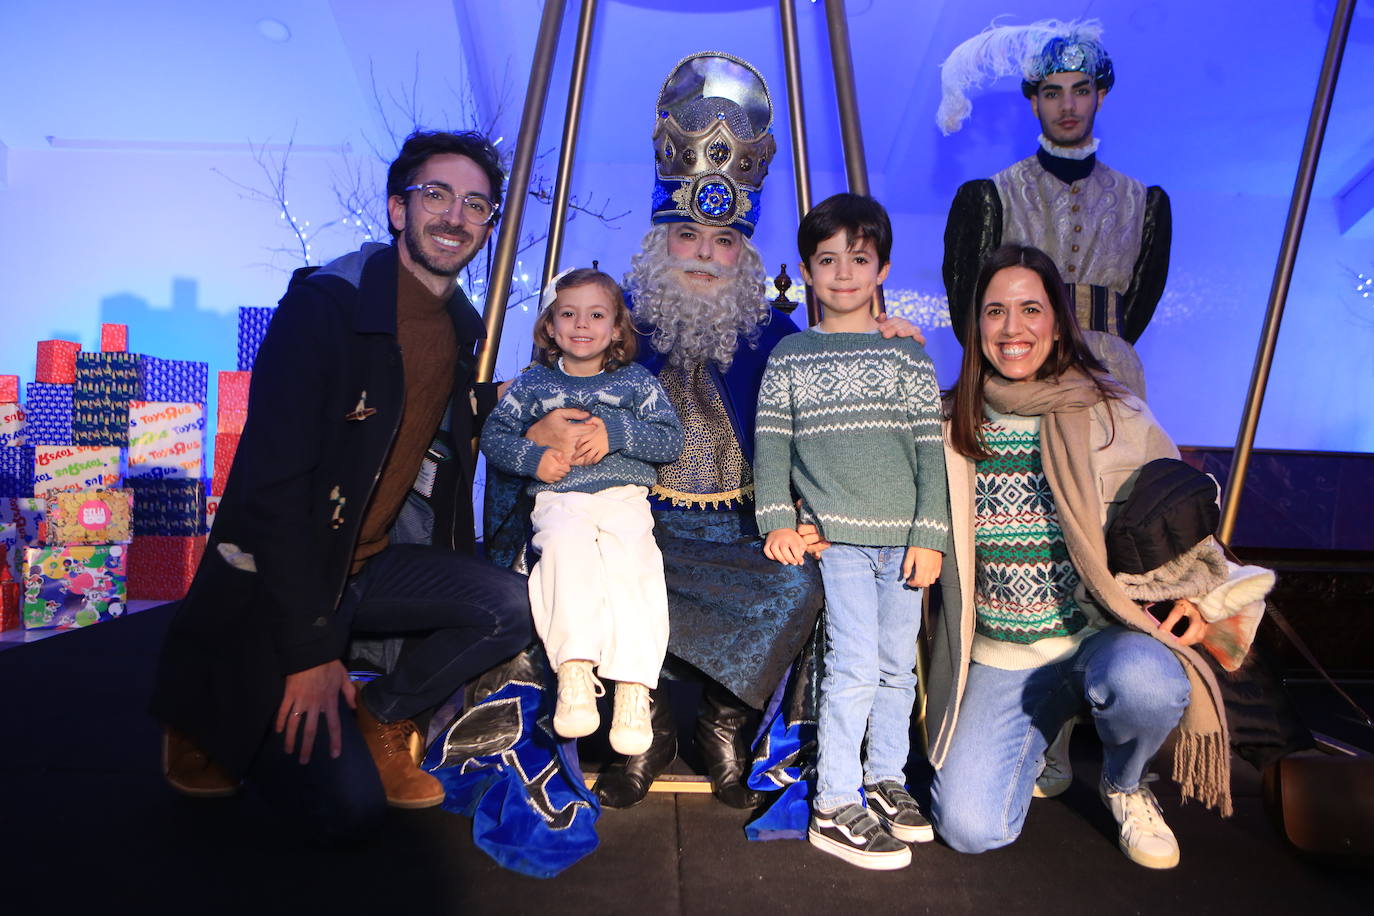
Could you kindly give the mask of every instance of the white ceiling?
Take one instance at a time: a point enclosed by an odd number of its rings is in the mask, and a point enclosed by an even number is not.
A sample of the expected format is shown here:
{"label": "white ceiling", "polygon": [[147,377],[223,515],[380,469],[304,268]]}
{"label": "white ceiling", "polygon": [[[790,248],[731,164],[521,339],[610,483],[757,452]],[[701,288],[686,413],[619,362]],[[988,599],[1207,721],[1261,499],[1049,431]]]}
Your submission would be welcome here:
{"label": "white ceiling", "polygon": [[[413,106],[431,126],[451,126],[471,106],[482,123],[503,112],[499,130],[515,132],[542,4],[535,0],[255,0],[227,3],[204,0],[55,0],[45,2],[0,2],[0,85],[8,86],[0,113],[0,143],[20,150],[66,145],[179,147],[293,141],[300,146],[356,146],[386,132],[375,100],[380,94],[391,116]],[[1080,0],[1055,14],[1100,17],[1120,78],[1098,122],[1112,164],[1173,190],[1213,190],[1288,195],[1335,0],[1121,0],[1109,3]],[[952,47],[1000,15],[1020,23],[1044,15],[1047,6],[1019,0],[961,0],[952,4],[909,0],[850,0],[848,11],[869,168],[895,210],[939,211],[959,180],[989,173],[1029,148],[1035,130],[1012,80],[975,99],[974,118],[961,133],[945,140],[932,125],[938,94],[938,64]],[[788,155],[785,85],[775,3],[722,0],[602,0],[579,158],[600,162],[645,164],[654,93],[671,63],[687,52],[713,47],[742,55],[762,69],[775,94],[781,166]],[[1374,155],[1374,9],[1364,3],[1357,14],[1319,176],[1318,195],[1334,196],[1369,171]],[[800,1],[798,7],[813,158],[820,169],[841,169],[822,4]],[[556,142],[578,8],[569,3],[543,144]],[[261,19],[274,19],[289,28],[290,40],[273,43],[258,30]],[[464,85],[472,87],[472,106],[458,100]]]}

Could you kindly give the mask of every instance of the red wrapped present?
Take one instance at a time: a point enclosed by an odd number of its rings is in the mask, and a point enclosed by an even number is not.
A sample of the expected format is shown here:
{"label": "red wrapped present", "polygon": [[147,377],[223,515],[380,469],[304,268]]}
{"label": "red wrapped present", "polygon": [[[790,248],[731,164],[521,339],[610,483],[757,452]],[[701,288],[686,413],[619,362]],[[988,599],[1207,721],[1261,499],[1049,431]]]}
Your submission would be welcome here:
{"label": "red wrapped present", "polygon": [[241,436],[236,433],[230,433],[218,432],[215,437],[215,444],[213,461],[214,469],[211,491],[211,495],[222,496]]}
{"label": "red wrapped present", "polygon": [[188,590],[206,544],[206,536],[162,536],[140,535],[134,539],[128,550],[128,596],[130,600],[178,600],[184,597]]}
{"label": "red wrapped present", "polygon": [[36,370],[35,378],[37,382],[51,384],[74,384],[76,356],[81,350],[80,343],[64,340],[44,340],[37,343]]}
{"label": "red wrapped present", "polygon": [[242,433],[246,421],[247,411],[243,410],[226,409],[221,406],[217,411],[217,432],[223,433],[238,434]]}
{"label": "red wrapped present", "polygon": [[0,375],[0,403],[16,403],[20,401],[19,392],[19,377],[16,375]]}
{"label": "red wrapped present", "polygon": [[127,352],[128,346],[128,326],[123,324],[112,324],[106,323],[101,325],[101,352]]}
{"label": "red wrapped present", "polygon": [[218,404],[220,410],[247,410],[251,372],[245,371],[219,371],[218,376]]}

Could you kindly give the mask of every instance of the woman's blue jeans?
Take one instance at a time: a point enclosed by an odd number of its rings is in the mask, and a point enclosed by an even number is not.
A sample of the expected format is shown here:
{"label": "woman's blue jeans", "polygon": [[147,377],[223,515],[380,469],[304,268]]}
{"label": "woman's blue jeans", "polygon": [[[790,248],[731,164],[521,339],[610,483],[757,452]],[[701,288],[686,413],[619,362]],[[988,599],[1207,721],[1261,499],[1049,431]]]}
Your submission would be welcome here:
{"label": "woman's blue jeans", "polygon": [[921,590],[906,586],[901,574],[906,547],[869,547],[834,543],[821,554],[820,568],[825,594],[825,641],[818,719],[819,750],[816,809],[829,810],[861,800],[860,785],[892,780],[905,783],[904,768],[908,757],[910,721],[915,697],[916,646],[921,620]]}
{"label": "woman's blue jeans", "polygon": [[1004,670],[971,662],[951,747],[932,784],[932,818],[938,832],[951,847],[961,852],[976,853],[1010,844],[1022,829],[1048,744],[1067,720],[1088,705],[1104,748],[1103,777],[1112,791],[1136,790],[1151,759],[1178,722],[1189,700],[1189,682],[1179,661],[1168,648],[1150,636],[1114,625],[1085,639],[1072,656],[1060,662],[1026,670]]}

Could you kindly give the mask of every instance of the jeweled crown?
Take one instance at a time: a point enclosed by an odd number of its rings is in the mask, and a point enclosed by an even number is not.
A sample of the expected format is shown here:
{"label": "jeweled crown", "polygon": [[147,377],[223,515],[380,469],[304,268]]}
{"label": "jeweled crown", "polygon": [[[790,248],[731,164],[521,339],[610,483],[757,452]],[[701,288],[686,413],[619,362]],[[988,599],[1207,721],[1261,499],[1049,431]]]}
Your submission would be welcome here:
{"label": "jeweled crown", "polygon": [[656,175],[651,218],[655,224],[687,221],[712,226],[731,226],[748,238],[757,226],[761,202],[761,187],[777,145],[771,131],[772,105],[765,81],[756,69],[742,59],[720,52],[704,52],[679,60],[660,89],[653,135]]}

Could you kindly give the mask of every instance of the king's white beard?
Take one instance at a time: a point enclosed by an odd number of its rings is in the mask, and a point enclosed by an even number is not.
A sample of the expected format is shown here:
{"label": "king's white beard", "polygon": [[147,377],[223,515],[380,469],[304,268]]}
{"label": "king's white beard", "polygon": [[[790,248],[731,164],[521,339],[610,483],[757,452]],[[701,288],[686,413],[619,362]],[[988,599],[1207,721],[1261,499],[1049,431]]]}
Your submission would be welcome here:
{"label": "king's white beard", "polygon": [[[755,346],[762,327],[772,313],[764,294],[762,262],[757,250],[743,238],[740,256],[733,268],[711,263],[705,264],[693,258],[675,259],[666,251],[667,225],[651,229],[624,280],[633,299],[635,323],[650,334],[653,349],[668,355],[669,364],[684,365],[713,361],[724,371],[731,365],[741,336],[751,346]],[[719,279],[706,290],[689,285],[683,274],[687,270],[715,273]]]}

